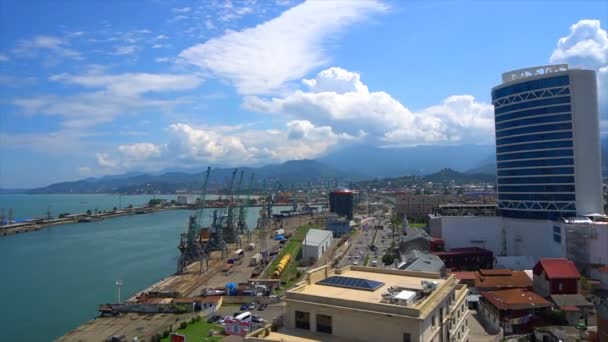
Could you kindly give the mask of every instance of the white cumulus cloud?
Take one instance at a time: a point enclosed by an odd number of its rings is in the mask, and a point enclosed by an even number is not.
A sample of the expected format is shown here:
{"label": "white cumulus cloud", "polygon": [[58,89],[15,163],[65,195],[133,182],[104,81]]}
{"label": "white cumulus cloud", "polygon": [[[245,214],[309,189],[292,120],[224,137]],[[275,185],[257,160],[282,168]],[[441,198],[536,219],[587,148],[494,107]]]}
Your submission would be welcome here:
{"label": "white cumulus cloud", "polygon": [[581,67],[596,70],[598,82],[599,108],[601,117],[606,121],[608,118],[608,32],[602,28],[599,20],[592,20],[586,19],[581,20],[570,27],[570,32],[567,36],[560,38],[555,49],[550,58],[550,63],[567,63],[571,67]]}
{"label": "white cumulus cloud", "polygon": [[285,82],[301,78],[314,69],[327,63],[329,59],[325,54],[324,41],[347,26],[361,20],[371,13],[381,11],[386,7],[377,1],[363,1],[308,1],[287,10],[278,17],[256,26],[242,31],[230,31],[222,36],[188,48],[181,52],[179,56],[182,61],[210,71],[220,78],[228,80],[234,84],[241,94],[263,94],[273,92],[282,87]]}
{"label": "white cumulus cloud", "polygon": [[489,104],[477,102],[472,95],[452,96],[444,100],[440,104],[417,111],[410,110],[389,94],[382,91],[369,91],[368,87],[362,82],[359,74],[337,67],[332,67],[318,73],[315,78],[302,80],[307,90],[297,90],[286,96],[267,99],[255,96],[246,97],[243,104],[245,108],[259,112],[280,113],[292,119],[308,120],[316,125],[328,126],[340,132],[351,134],[367,133],[378,144],[394,146],[406,146],[437,143],[488,143],[492,141],[494,124],[493,119],[493,107]]}

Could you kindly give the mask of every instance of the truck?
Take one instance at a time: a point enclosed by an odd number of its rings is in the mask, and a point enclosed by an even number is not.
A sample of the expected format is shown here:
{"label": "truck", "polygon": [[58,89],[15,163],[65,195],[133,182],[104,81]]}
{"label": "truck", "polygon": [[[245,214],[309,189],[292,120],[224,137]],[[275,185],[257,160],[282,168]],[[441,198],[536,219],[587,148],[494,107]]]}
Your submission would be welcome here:
{"label": "truck", "polygon": [[285,229],[279,229],[275,231],[274,234],[275,236],[280,235],[285,235]]}

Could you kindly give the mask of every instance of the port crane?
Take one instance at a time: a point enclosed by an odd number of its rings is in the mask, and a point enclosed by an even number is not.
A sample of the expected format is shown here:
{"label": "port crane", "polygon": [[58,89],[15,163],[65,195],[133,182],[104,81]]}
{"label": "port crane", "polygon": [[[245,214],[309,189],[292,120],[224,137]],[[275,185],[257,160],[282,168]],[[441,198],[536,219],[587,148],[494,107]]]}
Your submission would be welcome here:
{"label": "port crane", "polygon": [[[272,209],[273,207],[279,192],[284,192],[283,188],[280,182],[277,181],[269,192],[264,192],[264,203],[262,208],[260,211],[260,217],[258,218],[257,227],[259,231],[260,246],[260,250],[263,255],[268,252],[267,249],[266,239],[267,229],[271,228],[273,220]],[[264,180],[264,186],[266,183]],[[264,188],[265,191],[265,185]]]}
{"label": "port crane", "polygon": [[[247,237],[247,242],[251,242],[251,231],[250,231],[246,221],[248,207],[252,206],[251,199],[251,194],[253,186],[254,177],[254,173],[251,173],[245,201],[241,201],[239,209],[238,222],[238,228],[239,234],[245,234]],[[241,174],[241,182],[243,175],[243,171]]]}
{"label": "port crane", "polygon": [[201,194],[198,200],[198,209],[196,215],[190,215],[187,232],[180,235],[180,244],[177,246],[181,253],[177,263],[177,273],[180,274],[184,272],[189,264],[200,260],[200,271],[202,271],[204,262],[205,260],[208,268],[208,254],[206,250],[206,244],[203,243],[201,233],[201,226],[203,222],[203,215],[206,203],[206,196],[211,169],[209,166],[206,171]]}

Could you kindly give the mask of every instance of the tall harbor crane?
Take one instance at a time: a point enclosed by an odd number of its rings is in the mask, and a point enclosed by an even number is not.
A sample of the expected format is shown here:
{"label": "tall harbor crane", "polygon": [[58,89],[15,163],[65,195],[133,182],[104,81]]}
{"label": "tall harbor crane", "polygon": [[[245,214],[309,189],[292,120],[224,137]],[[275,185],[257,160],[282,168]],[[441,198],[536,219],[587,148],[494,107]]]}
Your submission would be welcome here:
{"label": "tall harbor crane", "polygon": [[273,187],[269,192],[264,192],[264,203],[262,208],[260,211],[260,217],[258,218],[257,227],[259,231],[260,246],[260,250],[263,255],[269,251],[267,251],[266,236],[268,231],[272,226],[273,220],[272,209],[276,200],[278,193],[284,191],[282,185],[277,181]]}
{"label": "tall harbor crane", "polygon": [[201,226],[203,222],[203,216],[206,203],[206,196],[211,168],[208,166],[204,180],[201,194],[198,200],[198,209],[196,215],[191,215],[189,218],[189,222],[187,232],[180,235],[180,243],[178,247],[181,253],[177,263],[177,273],[179,274],[184,272],[189,264],[200,260],[200,270],[203,271],[203,262],[206,261],[208,267],[208,255],[201,234]]}
{"label": "tall harbor crane", "polygon": [[[238,219],[238,223],[237,225],[239,234],[244,234],[247,238],[247,242],[251,242],[251,231],[250,231],[246,221],[247,217],[247,209],[252,205],[251,200],[251,194],[253,186],[254,176],[252,172],[250,178],[250,179],[245,200],[240,202],[239,212]],[[242,179],[243,173],[241,173],[241,181]]]}

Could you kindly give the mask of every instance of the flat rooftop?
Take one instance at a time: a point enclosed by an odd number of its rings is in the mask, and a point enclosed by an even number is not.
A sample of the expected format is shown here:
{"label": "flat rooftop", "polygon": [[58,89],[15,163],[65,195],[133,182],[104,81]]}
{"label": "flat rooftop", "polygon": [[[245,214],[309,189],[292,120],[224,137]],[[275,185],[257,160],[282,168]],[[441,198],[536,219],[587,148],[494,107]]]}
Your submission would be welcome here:
{"label": "flat rooftop", "polygon": [[300,293],[312,295],[320,297],[338,298],[367,303],[373,302],[380,303],[382,299],[382,294],[387,292],[388,288],[394,286],[417,290],[422,290],[421,280],[431,281],[435,281],[441,284],[446,281],[443,279],[432,278],[376,273],[363,271],[347,270],[339,275],[342,276],[357,278],[381,282],[385,284],[374,291],[366,291],[342,287],[322,285],[314,283],[304,287],[293,290]]}
{"label": "flat rooftop", "polygon": [[[329,305],[355,309],[409,316],[425,316],[437,303],[445,298],[457,285],[453,275],[446,278],[440,278],[438,274],[432,273],[358,266],[348,266],[342,269],[328,271],[325,266],[308,272],[306,280],[286,293],[286,300],[303,301],[316,303],[320,305]],[[360,279],[364,285],[369,281],[382,283],[377,287],[373,286],[364,289],[318,284],[318,282],[335,276]],[[385,296],[390,292],[395,295],[403,290],[410,290],[418,293],[415,303],[409,305],[393,304],[386,300],[392,296]],[[436,286],[431,292],[423,293],[424,283],[428,284],[432,283]],[[466,291],[464,285],[462,290]]]}

